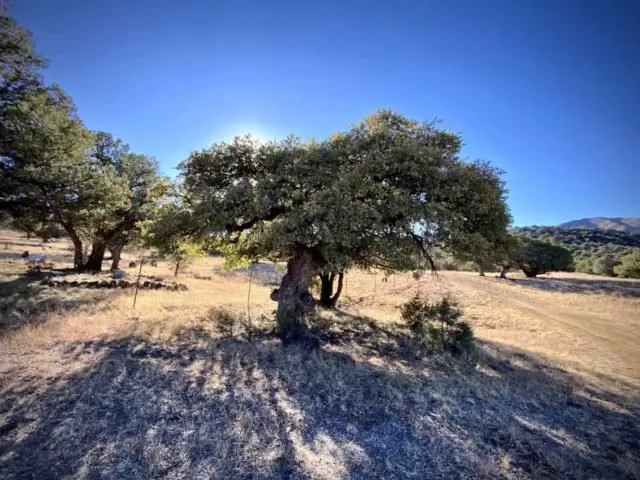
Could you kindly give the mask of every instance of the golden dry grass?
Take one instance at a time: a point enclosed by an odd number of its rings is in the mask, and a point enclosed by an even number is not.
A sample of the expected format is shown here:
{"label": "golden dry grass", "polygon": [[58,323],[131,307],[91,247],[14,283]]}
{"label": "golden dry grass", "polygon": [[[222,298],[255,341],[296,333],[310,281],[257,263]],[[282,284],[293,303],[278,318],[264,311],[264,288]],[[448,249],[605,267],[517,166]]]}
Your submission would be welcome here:
{"label": "golden dry grass", "polygon": [[[219,259],[210,258],[193,265],[180,280],[188,285],[188,292],[141,291],[134,311],[132,291],[55,290],[19,275],[27,269],[17,254],[37,245],[6,231],[0,235],[0,394],[0,471],[8,478],[95,478],[640,478],[639,388],[640,384],[640,282],[611,280],[575,274],[555,274],[546,279],[505,281],[452,271],[415,280],[406,274],[387,279],[364,272],[349,272],[343,302],[337,312],[322,312],[311,322],[324,342],[319,350],[282,346],[271,336],[273,303],[269,299],[270,287],[253,281],[247,318],[248,276],[216,274]],[[474,362],[441,355],[415,356],[396,308],[417,291],[435,300],[447,293],[461,302],[478,338],[479,356]],[[61,267],[71,260],[65,242],[51,244],[46,252]],[[150,274],[171,277],[170,265],[145,268]],[[3,251],[3,239],[13,244]]]}

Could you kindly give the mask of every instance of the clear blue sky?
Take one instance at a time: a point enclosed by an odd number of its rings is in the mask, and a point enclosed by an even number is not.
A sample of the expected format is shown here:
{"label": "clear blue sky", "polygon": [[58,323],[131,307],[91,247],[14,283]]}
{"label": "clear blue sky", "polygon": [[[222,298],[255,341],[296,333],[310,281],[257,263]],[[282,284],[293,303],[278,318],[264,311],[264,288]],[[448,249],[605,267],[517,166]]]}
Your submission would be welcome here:
{"label": "clear blue sky", "polygon": [[324,137],[375,110],[388,107],[420,120],[442,119],[444,125],[464,135],[466,157],[488,159],[505,170],[515,224],[550,224],[590,216],[640,216],[640,2],[634,0],[372,1],[324,0],[308,1],[74,0],[14,0],[13,16],[33,31],[39,51],[51,60],[46,79],[57,82],[72,95],[88,128],[110,131],[128,142],[134,150],[155,155],[166,174],[192,150],[246,130],[262,137],[281,137],[291,133],[304,137]]}

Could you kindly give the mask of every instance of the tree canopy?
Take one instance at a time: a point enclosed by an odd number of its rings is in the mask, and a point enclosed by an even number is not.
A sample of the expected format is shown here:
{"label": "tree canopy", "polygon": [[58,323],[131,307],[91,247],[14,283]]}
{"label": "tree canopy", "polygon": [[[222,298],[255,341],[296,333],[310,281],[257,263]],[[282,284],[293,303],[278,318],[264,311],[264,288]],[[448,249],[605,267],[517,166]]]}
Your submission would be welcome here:
{"label": "tree canopy", "polygon": [[106,248],[112,248],[112,255],[117,255],[132,233],[138,229],[138,223],[151,217],[154,210],[161,200],[167,196],[170,190],[170,182],[159,174],[156,160],[149,156],[130,152],[128,145],[106,132],[95,132],[94,136],[95,140],[90,161],[95,165],[94,169],[102,178],[109,179],[112,188],[116,189],[118,197],[103,203],[100,212],[91,223],[85,226],[88,231],[87,237],[92,239],[92,251],[85,268],[89,270],[100,270]]}
{"label": "tree canopy", "polygon": [[46,66],[47,61],[35,51],[31,33],[9,16],[5,6],[0,2],[0,109],[4,109],[8,105],[23,97],[27,92],[40,88],[41,84],[40,70]]}
{"label": "tree canopy", "polygon": [[536,277],[537,275],[555,271],[569,271],[573,269],[573,259],[570,251],[563,247],[549,242],[522,238],[519,247],[516,251],[513,261],[514,264],[524,272],[527,277]]}
{"label": "tree canopy", "polygon": [[304,143],[292,137],[280,142],[260,143],[246,136],[193,153],[180,166],[189,207],[201,230],[225,242],[236,242],[244,231],[253,256],[276,253],[283,259],[288,259],[288,269],[280,288],[271,295],[278,303],[278,322],[281,335],[294,337],[303,329],[302,315],[313,308],[313,300],[308,291],[308,281],[337,258],[363,267],[389,270],[434,268],[431,253],[435,247],[461,253],[491,233],[502,234],[508,225],[508,212],[504,222],[492,221],[496,209],[506,212],[504,185],[499,171],[486,162],[464,163],[459,157],[462,138],[431,123],[420,123],[389,111],[381,111],[327,140]]}

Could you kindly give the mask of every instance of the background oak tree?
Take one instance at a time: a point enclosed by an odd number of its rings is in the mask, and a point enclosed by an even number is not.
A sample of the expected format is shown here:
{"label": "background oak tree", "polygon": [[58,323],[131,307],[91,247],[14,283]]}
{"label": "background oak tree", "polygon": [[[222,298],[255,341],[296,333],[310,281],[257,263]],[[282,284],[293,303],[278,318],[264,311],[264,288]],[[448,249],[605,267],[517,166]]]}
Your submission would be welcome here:
{"label": "background oak tree", "polygon": [[[29,32],[2,11],[0,22],[0,208],[11,215],[15,225],[46,240],[57,225],[65,230],[74,246],[74,268],[100,272],[106,248],[112,251],[112,268],[117,268],[122,248],[137,229],[137,223],[149,217],[158,201],[167,194],[170,183],[159,175],[157,162],[149,156],[131,153],[126,145],[105,132],[90,132],[81,121],[71,98],[58,85],[45,85],[40,72],[47,64],[36,52]],[[91,244],[91,252],[86,262],[83,254],[85,241]]]}

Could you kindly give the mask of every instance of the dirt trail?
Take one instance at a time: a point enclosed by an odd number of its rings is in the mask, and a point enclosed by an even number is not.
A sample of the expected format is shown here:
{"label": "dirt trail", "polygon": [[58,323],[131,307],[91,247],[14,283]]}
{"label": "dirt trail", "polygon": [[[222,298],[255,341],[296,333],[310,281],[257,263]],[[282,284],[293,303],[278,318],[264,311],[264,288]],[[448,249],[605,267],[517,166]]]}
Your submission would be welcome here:
{"label": "dirt trail", "polygon": [[[541,323],[546,330],[563,332],[565,335],[575,337],[577,342],[584,346],[584,353],[589,352],[605,357],[610,361],[615,361],[626,376],[640,380],[640,332],[638,328],[639,313],[630,309],[620,309],[617,304],[623,300],[614,296],[583,295],[579,305],[571,305],[565,293],[543,291],[513,282],[506,282],[491,278],[484,278],[463,274],[450,275],[451,288],[463,298],[481,293],[488,303],[508,312],[514,318],[527,318]],[[610,308],[606,307],[608,301]]]}

